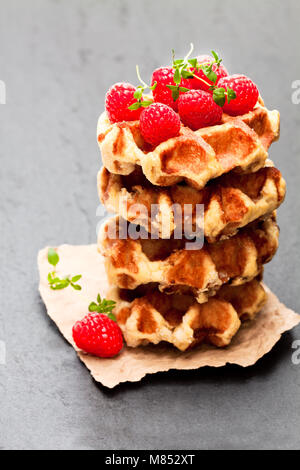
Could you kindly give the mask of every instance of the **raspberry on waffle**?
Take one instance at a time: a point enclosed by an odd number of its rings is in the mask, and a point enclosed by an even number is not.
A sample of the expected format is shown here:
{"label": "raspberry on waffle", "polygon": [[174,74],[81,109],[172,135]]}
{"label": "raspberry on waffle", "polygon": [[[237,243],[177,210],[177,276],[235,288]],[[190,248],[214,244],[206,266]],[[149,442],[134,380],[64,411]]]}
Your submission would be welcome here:
{"label": "raspberry on waffle", "polygon": [[199,304],[193,296],[182,294],[167,295],[159,291],[157,285],[153,284],[144,285],[132,291],[115,287],[110,290],[109,297],[117,302],[114,312],[128,346],[135,347],[150,343],[157,344],[162,341],[170,343],[180,350],[184,351],[201,343],[209,343],[219,347],[227,346],[239,329],[242,321],[246,319],[253,320],[266,301],[266,294],[259,280],[255,279],[250,282],[237,287],[225,286],[220,289],[215,297],[211,298],[205,304]]}
{"label": "raspberry on waffle", "polygon": [[268,111],[261,102],[254,110],[242,116],[234,117],[223,114],[222,122],[218,125],[204,128],[194,131],[186,127],[182,126],[178,137],[171,138],[155,147],[146,144],[141,135],[139,121],[110,123],[107,114],[103,113],[99,118],[97,133],[104,166],[113,174],[128,175],[134,171],[138,164],[146,177],[153,185],[164,186],[172,185],[184,181],[198,189],[202,189],[208,181],[232,170],[242,172],[256,171],[264,166],[267,156],[267,150],[272,142],[279,138],[279,111]]}
{"label": "raspberry on waffle", "polygon": [[159,283],[159,289],[166,293],[192,293],[199,303],[203,303],[226,283],[233,285],[243,284],[255,278],[261,271],[263,265],[271,260],[278,247],[279,232],[274,215],[265,220],[257,221],[242,229],[233,237],[213,244],[205,243],[202,249],[186,249],[186,239],[150,239],[146,233],[147,238],[125,238],[121,233],[119,217],[113,217],[103,224],[99,237],[98,244],[99,250],[106,258],[105,262],[107,275],[110,283],[126,289],[134,289],[143,284],[154,282]]}
{"label": "raspberry on waffle", "polygon": [[[100,199],[109,211],[114,212],[131,222],[141,225],[149,232],[157,230],[161,238],[169,238],[178,225],[183,226],[184,204],[192,204],[192,227],[194,231],[197,223],[196,210],[196,204],[204,204],[204,234],[209,243],[234,235],[238,229],[261,217],[271,213],[280,206],[285,196],[286,184],[279,170],[273,167],[272,161],[268,160],[267,165],[255,173],[239,174],[231,172],[212,181],[203,190],[198,190],[187,185],[178,184],[170,187],[162,188],[152,185],[145,177],[140,167],[136,168],[134,172],[129,175],[118,175],[110,173],[104,166],[98,175],[98,190]],[[181,210],[178,216],[175,204],[179,206]],[[154,215],[152,208],[158,206]]]}

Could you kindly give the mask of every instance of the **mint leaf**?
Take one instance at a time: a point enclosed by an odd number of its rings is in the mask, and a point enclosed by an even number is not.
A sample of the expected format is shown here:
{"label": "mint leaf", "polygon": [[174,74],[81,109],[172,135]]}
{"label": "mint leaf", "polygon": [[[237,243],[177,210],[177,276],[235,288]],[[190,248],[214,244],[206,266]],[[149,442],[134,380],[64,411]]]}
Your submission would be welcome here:
{"label": "mint leaf", "polygon": [[136,110],[140,108],[141,106],[141,102],[136,102],[134,103],[127,108],[130,110]]}
{"label": "mint leaf", "polygon": [[146,101],[142,101],[141,104],[142,107],[147,107],[151,105],[152,103],[153,105],[153,101],[149,100],[149,101],[144,100]]}
{"label": "mint leaf", "polygon": [[95,302],[91,302],[91,304],[89,306],[89,310],[90,312],[94,312],[97,311],[97,304]]}
{"label": "mint leaf", "polygon": [[60,290],[66,288],[69,284],[69,280],[63,280],[57,279],[59,280],[52,284],[51,283],[50,288],[53,290]]}
{"label": "mint leaf", "polygon": [[183,59],[175,59],[177,60],[173,60],[173,65],[176,66],[181,65],[185,62],[184,61]]}
{"label": "mint leaf", "polygon": [[117,322],[116,316],[112,313],[110,313],[106,316],[109,316],[107,317],[114,321]]}
{"label": "mint leaf", "polygon": [[49,248],[48,253],[48,261],[51,265],[56,266],[59,261],[59,256],[56,251],[52,248]]}
{"label": "mint leaf", "polygon": [[216,73],[212,70],[212,65],[208,65],[210,66],[204,66],[202,69],[207,78],[214,83],[216,82],[217,78],[217,77]]}
{"label": "mint leaf", "polygon": [[140,100],[142,97],[143,91],[142,89],[138,87],[138,88],[134,93],[134,98],[138,100]]}
{"label": "mint leaf", "polygon": [[181,73],[182,77],[186,79],[187,78],[193,78],[194,75],[190,72],[191,71],[185,70],[183,69]]}
{"label": "mint leaf", "polygon": [[176,101],[179,97],[179,89],[175,90],[174,91],[173,89],[172,94],[173,101]]}
{"label": "mint leaf", "polygon": [[197,62],[197,58],[192,58],[194,59],[189,59],[188,62],[191,66],[192,64],[192,67],[196,68],[198,64]]}
{"label": "mint leaf", "polygon": [[227,90],[227,102],[228,104],[233,100],[236,98],[236,94],[234,90],[233,90],[228,87]]}
{"label": "mint leaf", "polygon": [[211,52],[216,62],[220,61],[219,60],[218,54],[214,51],[212,50]]}
{"label": "mint leaf", "polygon": [[[73,276],[71,280],[68,276],[61,279],[55,271],[48,273],[47,279],[49,286],[52,290],[60,290],[65,288],[70,285],[76,290],[81,290],[81,286],[74,283],[81,279],[82,275]],[[48,260],[51,265],[56,266],[59,261],[59,257],[56,251],[51,247],[48,251]]]}
{"label": "mint leaf", "polygon": [[214,51],[212,50],[211,52],[215,60],[216,65],[219,67],[222,61],[223,60],[219,58],[218,54]]}
{"label": "mint leaf", "polygon": [[217,104],[222,107],[225,103],[226,102],[226,98],[225,94],[226,90],[225,89],[221,87],[222,88],[216,88],[213,92],[213,98],[216,103]]}
{"label": "mint leaf", "polygon": [[179,91],[180,87],[177,85],[178,86],[170,85],[166,85],[167,89],[168,87],[172,92],[172,97],[175,102],[179,97]]}
{"label": "mint leaf", "polygon": [[181,76],[180,72],[178,68],[176,68],[174,74],[173,81],[174,79],[175,84],[179,85],[181,81]]}
{"label": "mint leaf", "polygon": [[113,320],[116,321],[116,317],[113,315],[112,311],[114,308],[116,304],[116,302],[112,300],[102,299],[101,298],[100,294],[98,294],[97,299],[97,303],[95,302],[91,302],[89,306],[89,311],[92,312],[96,312],[106,314]]}
{"label": "mint leaf", "polygon": [[72,283],[70,283],[72,287],[76,290],[81,290],[82,288],[80,285],[76,284],[75,284],[71,282]]}

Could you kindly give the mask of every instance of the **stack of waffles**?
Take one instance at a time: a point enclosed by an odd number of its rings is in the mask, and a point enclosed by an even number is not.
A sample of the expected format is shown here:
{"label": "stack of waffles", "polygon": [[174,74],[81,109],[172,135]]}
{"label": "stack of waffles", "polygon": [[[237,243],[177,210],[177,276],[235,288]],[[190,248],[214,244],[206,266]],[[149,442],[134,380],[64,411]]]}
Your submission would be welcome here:
{"label": "stack of waffles", "polygon": [[254,110],[242,116],[232,117],[224,113],[221,124],[193,131],[182,125],[179,135],[151,148],[143,139],[139,127],[139,121],[110,123],[105,112],[100,116],[98,126],[98,139],[104,166],[98,174],[98,189],[101,202],[115,215],[106,221],[100,230],[98,243],[99,251],[104,255],[108,278],[112,287],[107,297],[116,301],[115,315],[128,346],[133,347],[150,343],[169,342],[182,351],[204,342],[223,347],[228,345],[241,326],[241,322],[254,320],[267,299],[262,283],[263,266],[271,260],[278,247],[279,231],[276,222],[276,210],[285,198],[285,183],[280,172],[268,157],[268,148],[279,136],[279,112],[267,110],[260,98]]}

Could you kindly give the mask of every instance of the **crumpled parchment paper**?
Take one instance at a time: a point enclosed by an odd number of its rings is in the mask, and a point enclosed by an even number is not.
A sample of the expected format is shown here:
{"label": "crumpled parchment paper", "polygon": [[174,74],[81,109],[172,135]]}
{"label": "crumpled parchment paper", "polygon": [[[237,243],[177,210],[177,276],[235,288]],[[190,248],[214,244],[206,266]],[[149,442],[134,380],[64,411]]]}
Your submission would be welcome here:
{"label": "crumpled parchment paper", "polygon": [[56,271],[60,275],[73,275],[82,274],[82,278],[79,282],[82,287],[82,291],[76,291],[70,287],[59,291],[54,291],[49,288],[47,278],[48,273],[53,270],[47,259],[48,248],[41,250],[38,256],[38,264],[40,276],[39,290],[49,315],[64,336],[72,345],[77,352],[80,359],[90,371],[95,380],[107,387],[112,388],[122,382],[129,381],[133,382],[141,380],[145,375],[175,369],[197,369],[204,366],[219,367],[229,363],[236,364],[244,367],[252,365],[273,348],[283,333],[300,323],[300,316],[280,303],[277,297],[267,288],[268,298],[267,303],[261,312],[253,322],[243,324],[241,328],[229,346],[221,349],[206,345],[185,352],[181,352],[170,346],[164,345],[130,348],[125,346],[119,355],[110,359],[102,359],[88,355],[78,350],[72,339],[72,327],[75,322],[85,316],[88,312],[88,307],[91,301],[95,301],[98,293],[104,296],[109,288],[104,268],[103,258],[97,251],[96,244],[84,246],[61,245],[57,249],[60,259]]}

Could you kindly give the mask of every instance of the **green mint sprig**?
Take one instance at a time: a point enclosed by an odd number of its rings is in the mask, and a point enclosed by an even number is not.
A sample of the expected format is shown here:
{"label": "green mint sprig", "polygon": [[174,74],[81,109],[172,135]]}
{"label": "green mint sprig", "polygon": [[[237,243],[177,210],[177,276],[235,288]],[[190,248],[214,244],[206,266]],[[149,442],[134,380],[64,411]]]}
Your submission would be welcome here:
{"label": "green mint sprig", "polygon": [[237,97],[235,91],[227,87],[227,89],[226,89],[222,87],[216,88],[218,87],[214,88],[213,89],[213,98],[216,103],[217,104],[222,107],[223,107],[226,101],[226,95],[227,97],[227,102],[228,104]]}
{"label": "green mint sprig", "polygon": [[[216,72],[212,69],[215,64],[219,69],[222,60],[215,51],[211,51],[213,59],[212,61],[205,63],[199,64],[196,57],[190,58],[194,48],[192,42],[190,49],[187,55],[182,59],[175,59],[175,51],[172,49],[172,66],[174,70],[174,85],[167,85],[165,86],[171,90],[173,100],[176,101],[179,97],[180,93],[184,93],[189,91],[191,89],[181,86],[182,79],[187,79],[194,78],[202,82],[209,87],[212,92],[213,99],[219,106],[223,107],[227,99],[228,104],[237,97],[235,91],[230,88],[218,87],[216,84],[218,78]],[[137,64],[136,69],[138,78],[141,84],[137,88],[134,94],[136,101],[127,108],[133,110],[139,109],[141,107],[147,107],[153,103],[153,100],[142,100],[143,94],[147,88],[152,91],[157,87],[157,81],[151,86],[146,84],[141,78],[138,65]],[[196,75],[195,71],[199,71],[202,70],[208,81]]]}
{"label": "green mint sprig", "polygon": [[[181,59],[175,60],[175,54],[174,50],[172,50],[173,58],[174,78],[173,76],[174,84],[176,85],[166,85],[167,89],[168,87],[172,92],[172,97],[175,102],[179,97],[180,92],[185,92],[189,91],[189,89],[185,87],[180,86],[181,80],[183,76],[182,74],[186,74],[184,69],[185,65],[185,59]],[[190,73],[188,75],[191,77]]]}
{"label": "green mint sprig", "polygon": [[97,304],[96,302],[92,302],[89,306],[89,311],[92,312],[102,313],[107,315],[110,319],[116,322],[117,321],[115,316],[112,312],[116,304],[116,302],[111,300],[101,299],[100,293],[99,295],[98,293],[97,300]]}
{"label": "green mint sprig", "polygon": [[185,92],[189,91],[189,88],[183,87],[180,86],[182,78],[193,78],[194,74],[191,71],[190,66],[197,68],[197,59],[188,59],[193,49],[193,45],[188,54],[182,59],[175,59],[175,52],[172,48],[172,66],[174,70],[174,74],[173,78],[175,85],[166,85],[166,87],[170,89],[172,93],[172,97],[175,102],[179,97],[180,92]]}
{"label": "green mint sprig", "polygon": [[[53,290],[60,290],[65,288],[70,285],[76,290],[81,290],[82,288],[77,282],[81,279],[82,275],[77,275],[72,277],[68,276],[61,278],[57,275],[56,270],[48,273],[48,279],[49,287]],[[59,261],[59,256],[57,252],[53,248],[49,248],[48,253],[48,261],[52,266],[56,267]]]}
{"label": "green mint sprig", "polygon": [[153,103],[153,100],[142,100],[143,94],[144,93],[146,89],[148,89],[152,91],[156,88],[157,84],[157,82],[156,82],[151,86],[146,84],[141,78],[138,65],[136,65],[136,72],[141,85],[138,86],[134,94],[134,98],[137,100],[127,108],[133,110],[139,109],[141,107],[147,107]]}
{"label": "green mint sprig", "polygon": [[[190,90],[180,86],[181,80],[182,79],[194,78],[208,85],[210,90],[213,91],[213,99],[220,107],[224,106],[227,96],[227,102],[230,103],[230,101],[236,98],[236,93],[228,87],[226,89],[222,87],[217,87],[216,83],[217,79],[217,75],[213,69],[213,65],[217,65],[218,68],[222,61],[216,52],[212,50],[213,61],[207,63],[199,64],[196,58],[190,58],[194,48],[192,43],[188,54],[182,59],[175,59],[175,53],[173,49],[172,53],[173,57],[172,64],[174,71],[174,80],[175,86],[171,85],[167,85],[168,88],[172,90],[172,95],[174,102],[178,99],[180,91],[185,92]],[[202,70],[209,81],[208,82],[204,79],[195,74],[194,69],[197,71]]]}

